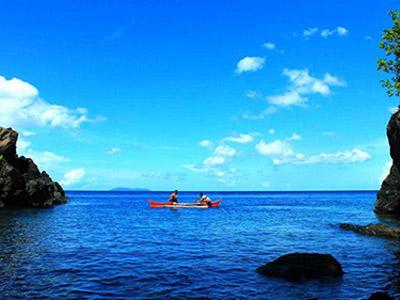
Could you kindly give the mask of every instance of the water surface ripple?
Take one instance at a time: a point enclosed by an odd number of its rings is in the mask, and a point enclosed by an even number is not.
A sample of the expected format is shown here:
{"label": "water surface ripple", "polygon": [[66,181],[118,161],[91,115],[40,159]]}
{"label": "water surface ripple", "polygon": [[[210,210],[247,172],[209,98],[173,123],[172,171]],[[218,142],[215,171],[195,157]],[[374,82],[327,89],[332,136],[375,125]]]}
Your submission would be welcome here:
{"label": "water surface ripple", "polygon": [[[370,192],[225,193],[208,193],[214,199],[223,199],[220,209],[149,209],[146,199],[162,200],[168,197],[166,193],[120,192],[69,192],[69,204],[46,210],[27,209],[13,210],[0,210],[0,299],[24,299],[28,298],[45,299],[128,299],[304,299],[315,297],[322,299],[362,299],[378,290],[386,291],[396,297],[400,297],[400,243],[359,235],[338,229],[339,222],[349,222],[364,224],[377,221],[372,211],[376,193]],[[255,273],[255,268],[283,254],[297,251],[331,253],[342,263],[345,273],[342,279],[327,281],[291,282],[263,277]],[[181,200],[193,201],[196,193],[182,193]]]}

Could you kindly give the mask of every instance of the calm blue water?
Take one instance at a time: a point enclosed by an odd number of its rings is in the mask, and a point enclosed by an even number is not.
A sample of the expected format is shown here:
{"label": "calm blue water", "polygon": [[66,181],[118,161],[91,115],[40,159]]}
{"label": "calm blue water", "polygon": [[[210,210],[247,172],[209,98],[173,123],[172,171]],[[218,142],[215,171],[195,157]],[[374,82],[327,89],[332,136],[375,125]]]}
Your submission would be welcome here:
{"label": "calm blue water", "polygon": [[[338,228],[339,222],[350,222],[364,224],[378,221],[372,212],[375,196],[374,192],[284,193],[208,193],[213,199],[222,198],[220,209],[150,209],[145,199],[165,200],[167,193],[109,192],[69,192],[70,200],[68,204],[45,210],[26,209],[18,210],[0,210],[0,299],[48,298],[159,299],[190,299],[194,298],[229,299],[306,299],[312,297],[323,299],[361,299],[378,290],[383,290],[400,298],[400,243],[358,235]],[[342,279],[329,281],[314,281],[298,283],[263,277],[255,272],[255,268],[283,254],[296,251],[330,253],[340,261],[346,273]],[[197,195],[193,193],[182,193],[179,200],[192,201]]]}

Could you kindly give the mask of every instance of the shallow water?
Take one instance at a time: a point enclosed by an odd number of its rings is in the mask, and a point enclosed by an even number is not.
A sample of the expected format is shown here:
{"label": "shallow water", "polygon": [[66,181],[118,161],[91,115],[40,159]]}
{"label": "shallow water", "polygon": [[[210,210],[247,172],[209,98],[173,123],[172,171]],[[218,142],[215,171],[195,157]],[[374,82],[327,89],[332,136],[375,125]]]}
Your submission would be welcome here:
{"label": "shallow water", "polygon": [[[213,199],[222,198],[221,208],[215,209],[150,209],[146,201],[147,197],[160,202],[167,197],[167,193],[119,192],[69,192],[69,204],[46,210],[27,209],[13,210],[0,210],[0,299],[92,298],[185,299],[195,298],[228,299],[304,299],[315,297],[322,299],[362,299],[380,289],[400,298],[400,243],[377,238],[367,237],[339,229],[337,223],[346,222],[365,224],[378,221],[372,211],[375,198],[375,192],[312,192],[278,193],[208,193]],[[345,272],[343,279],[327,281],[292,282],[264,277],[255,272],[255,268],[283,254],[296,251],[330,253],[340,261]],[[181,193],[181,201],[193,201],[196,193]]]}

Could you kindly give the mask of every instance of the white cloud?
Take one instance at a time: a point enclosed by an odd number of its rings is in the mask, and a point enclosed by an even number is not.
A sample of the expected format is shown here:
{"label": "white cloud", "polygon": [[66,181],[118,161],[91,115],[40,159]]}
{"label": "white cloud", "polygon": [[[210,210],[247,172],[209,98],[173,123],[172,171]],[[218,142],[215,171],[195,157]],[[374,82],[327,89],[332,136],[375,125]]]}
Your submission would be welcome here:
{"label": "white cloud", "polygon": [[254,72],[262,69],[263,67],[265,62],[265,58],[261,57],[244,57],[244,58],[240,60],[237,64],[236,73],[240,74],[244,72]]}
{"label": "white cloud", "polygon": [[307,99],[302,97],[298,91],[292,90],[294,91],[288,91],[280,95],[273,95],[268,97],[267,99],[269,104],[277,106],[282,106],[299,105],[304,103],[308,100]]}
{"label": "white cloud", "polygon": [[297,69],[283,69],[283,75],[289,78],[289,83],[288,90],[282,94],[278,95],[274,95],[267,97],[269,104],[276,106],[304,105],[308,99],[303,96],[310,94],[319,94],[323,96],[331,95],[331,86],[343,86],[347,84],[344,81],[328,73],[325,74],[323,78],[317,78],[310,75],[308,69],[299,70]]}
{"label": "white cloud", "polygon": [[227,175],[231,177],[236,173],[236,170],[232,168],[226,169],[225,171],[221,169],[222,165],[215,165],[211,166],[207,165],[202,165],[184,164],[183,167],[193,172],[200,173],[205,173],[208,177],[210,173],[211,174],[219,178],[223,177]]}
{"label": "white cloud", "polygon": [[249,112],[245,112],[242,114],[242,118],[252,120],[264,119],[268,115],[275,113],[279,107],[287,107],[295,105],[300,106],[306,106],[308,101],[307,95],[316,94],[327,96],[332,94],[332,87],[346,86],[345,81],[329,73],[325,73],[320,79],[311,75],[307,69],[284,69],[282,73],[289,81],[286,91],[281,94],[267,96],[267,101],[270,106],[260,113],[256,114]]}
{"label": "white cloud", "polygon": [[39,167],[39,168],[43,170],[47,170],[53,168],[61,163],[68,162],[69,160],[68,158],[61,156],[49,151],[37,151],[29,149],[26,149],[24,155],[31,158]]}
{"label": "white cloud", "polygon": [[244,144],[252,142],[254,138],[253,137],[251,134],[240,134],[237,136],[233,136],[224,138],[223,141],[228,141],[241,144]]}
{"label": "white cloud", "polygon": [[213,152],[211,156],[207,157],[201,164],[197,165],[191,164],[186,164],[182,166],[189,170],[194,172],[205,173],[215,176],[219,178],[229,176],[227,177],[232,177],[235,172],[236,174],[236,169],[227,167],[226,163],[230,162],[237,153],[236,149],[232,147],[227,145],[221,144],[216,147]]}
{"label": "white cloud", "polygon": [[42,170],[49,170],[62,163],[70,161],[69,159],[63,156],[58,155],[50,151],[39,151],[32,149],[31,145],[32,145],[30,141],[26,140],[23,136],[20,136],[17,141],[17,151],[18,155],[28,157],[32,159],[38,166]]}
{"label": "white cloud", "polygon": [[247,90],[245,94],[246,96],[246,97],[250,98],[254,98],[258,96],[258,93],[256,91],[252,90],[248,90],[248,92]]}
{"label": "white cloud", "polygon": [[336,30],[339,36],[344,36],[348,34],[348,29],[344,28],[345,27],[338,26]]}
{"label": "white cloud", "polygon": [[208,166],[208,167],[212,166],[221,165],[225,164],[229,159],[236,155],[237,151],[233,147],[226,145],[220,145],[215,148],[215,149],[212,155],[204,160],[203,163],[204,166]]}
{"label": "white cloud", "polygon": [[23,155],[27,150],[30,146],[31,144],[32,143],[28,141],[21,137],[19,137],[17,141],[17,153],[20,153],[18,154]]}
{"label": "white cloud", "polygon": [[301,140],[301,136],[299,134],[295,133],[293,133],[291,137],[288,138],[289,141],[296,141]]}
{"label": "white cloud", "polygon": [[273,128],[272,128],[268,130],[269,134],[274,134],[275,133],[275,129]]}
{"label": "white cloud", "polygon": [[36,134],[37,133],[27,130],[23,130],[22,132],[21,130],[21,135],[26,137],[35,136]]}
{"label": "white cloud", "polygon": [[335,30],[334,30],[325,29],[321,31],[321,37],[326,38],[327,38],[335,33]]}
{"label": "white cloud", "polygon": [[331,36],[336,35],[340,37],[346,36],[349,32],[350,31],[346,28],[341,26],[337,26],[336,28],[332,29],[326,29],[320,30],[316,27],[307,29],[303,31],[303,36],[305,39],[309,39],[310,37],[315,35],[319,33],[321,37],[326,39],[327,38]]}
{"label": "white cloud", "polygon": [[322,132],[322,135],[330,137],[332,137],[336,136],[336,132],[332,131],[324,131],[326,132]]}
{"label": "white cloud", "polygon": [[117,147],[114,147],[110,148],[110,149],[105,152],[110,155],[115,154],[121,152],[121,149]]}
{"label": "white cloud", "polygon": [[290,157],[294,155],[295,154],[292,148],[292,146],[288,141],[282,140],[276,140],[272,142],[268,143],[263,140],[262,140],[255,146],[257,151],[257,152],[261,154],[261,155],[278,157]]}
{"label": "white cloud", "polygon": [[370,159],[371,157],[368,153],[359,149],[355,148],[351,150],[340,151],[333,153],[322,153],[315,155],[311,155],[309,156],[302,153],[295,152],[291,143],[291,141],[295,141],[300,139],[299,135],[295,134],[284,140],[278,140],[268,143],[262,140],[255,147],[257,152],[262,155],[270,157],[274,165],[289,164],[319,164],[324,163],[329,164],[354,163],[363,162]]}
{"label": "white cloud", "polygon": [[199,142],[199,146],[206,148],[210,147],[212,146],[212,142],[209,140],[203,140]]}
{"label": "white cloud", "polygon": [[102,116],[91,120],[87,115],[87,110],[83,108],[72,109],[59,105],[49,103],[40,98],[37,88],[25,81],[15,78],[8,80],[4,77],[0,76],[0,123],[4,126],[14,127],[18,129],[26,127],[30,128],[34,126],[41,127],[50,126],[48,127],[78,128],[82,123],[102,120]]}
{"label": "white cloud", "polygon": [[85,175],[86,173],[84,169],[82,168],[78,169],[75,169],[68,172],[64,174],[63,178],[60,181],[61,184],[66,186],[70,186],[75,184],[81,181]]}
{"label": "white cloud", "polygon": [[225,163],[226,161],[225,157],[223,156],[217,156],[213,155],[205,159],[203,162],[204,165],[209,166],[221,165]]}
{"label": "white cloud", "polygon": [[314,35],[318,32],[318,28],[314,28],[316,27],[313,28],[309,28],[303,31],[303,36],[306,38],[308,38]]}
{"label": "white cloud", "polygon": [[324,77],[322,81],[324,83],[328,85],[339,86],[344,86],[347,84],[342,80],[328,73],[325,73]]}
{"label": "white cloud", "polygon": [[220,145],[216,147],[214,151],[214,155],[219,156],[229,157],[233,157],[237,152],[233,147],[226,145]]}
{"label": "white cloud", "polygon": [[244,119],[251,120],[257,120],[264,119],[265,117],[265,115],[261,113],[259,114],[254,114],[250,112],[245,112],[242,114],[242,118]]}
{"label": "white cloud", "polygon": [[265,117],[274,113],[277,112],[277,108],[273,106],[270,106],[260,113],[258,114],[254,114],[249,112],[245,112],[242,114],[242,118],[250,120],[255,120],[264,119]]}
{"label": "white cloud", "polygon": [[265,48],[268,50],[271,50],[275,49],[276,45],[274,43],[268,42],[266,43],[264,43],[263,46]]}
{"label": "white cloud", "polygon": [[295,157],[279,159],[274,159],[273,162],[275,164],[283,164],[287,163],[298,164],[319,164],[324,163],[329,164],[354,163],[363,162],[370,159],[372,157],[368,153],[356,148],[350,150],[340,151],[333,153],[323,153],[316,155],[309,156],[305,156],[302,154],[296,154]]}
{"label": "white cloud", "polygon": [[307,40],[311,37],[316,35],[319,33],[320,36],[326,39],[332,35],[336,35],[341,37],[346,36],[349,32],[350,31],[346,28],[341,26],[337,26],[336,28],[330,29],[329,28],[320,30],[316,27],[305,29],[303,32],[303,37]]}
{"label": "white cloud", "polygon": [[209,172],[210,170],[210,169],[203,166],[197,166],[193,164],[184,164],[183,167],[191,171],[196,172]]}

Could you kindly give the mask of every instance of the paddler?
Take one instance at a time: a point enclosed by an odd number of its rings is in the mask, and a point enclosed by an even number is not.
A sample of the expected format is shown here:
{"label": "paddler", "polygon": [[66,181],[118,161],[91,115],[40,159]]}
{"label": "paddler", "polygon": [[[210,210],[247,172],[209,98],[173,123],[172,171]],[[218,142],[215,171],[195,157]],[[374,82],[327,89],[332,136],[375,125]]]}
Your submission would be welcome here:
{"label": "paddler", "polygon": [[200,199],[198,201],[200,204],[209,206],[209,208],[212,204],[212,202],[210,198],[201,192],[200,194],[199,192]]}
{"label": "paddler", "polygon": [[168,201],[172,204],[178,204],[178,190],[176,190],[170,194]]}

